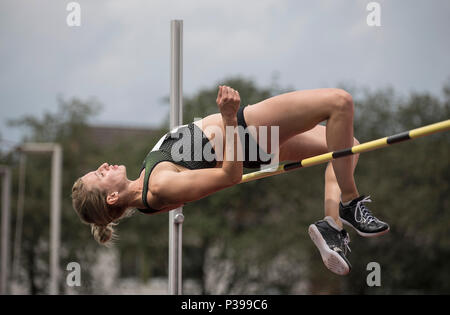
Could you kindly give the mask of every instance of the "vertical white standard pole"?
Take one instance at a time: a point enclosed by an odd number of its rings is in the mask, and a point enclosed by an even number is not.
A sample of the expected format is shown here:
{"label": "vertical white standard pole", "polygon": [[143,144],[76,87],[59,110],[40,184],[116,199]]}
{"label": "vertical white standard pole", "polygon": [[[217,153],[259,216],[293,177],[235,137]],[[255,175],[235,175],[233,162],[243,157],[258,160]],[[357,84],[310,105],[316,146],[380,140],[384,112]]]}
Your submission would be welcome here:
{"label": "vertical white standard pole", "polygon": [[59,284],[59,260],[60,238],[60,228],[61,206],[61,189],[62,185],[61,181],[62,163],[62,149],[59,144],[55,144],[53,149],[51,179],[51,216],[50,229],[51,229],[50,238],[50,295],[57,295],[59,291],[58,282]]}
{"label": "vertical white standard pole", "polygon": [[14,243],[13,259],[12,266],[12,279],[18,279],[18,276],[20,268],[21,254],[21,242],[23,227],[23,218],[25,195],[25,184],[26,162],[26,155],[22,153],[20,154],[19,165],[18,193],[17,202],[17,212],[15,232]]}
{"label": "vertical white standard pole", "polygon": [[2,196],[1,225],[1,257],[0,294],[5,295],[9,293],[9,285],[8,287],[9,279],[9,241],[10,237],[9,233],[10,223],[10,196],[11,192],[10,188],[11,184],[11,173],[9,167],[0,167],[0,175],[2,175]]}
{"label": "vertical white standard pole", "polygon": [[[182,113],[182,104],[183,52],[183,20],[171,20],[171,66],[170,119],[170,130],[182,124],[183,120]],[[182,211],[182,207],[169,211],[169,259],[168,282],[168,293],[172,295],[182,295],[182,225],[184,218]]]}
{"label": "vertical white standard pole", "polygon": [[50,221],[50,263],[49,261],[50,269],[49,294],[54,295],[59,294],[59,257],[60,243],[61,199],[62,177],[62,147],[56,143],[24,143],[19,149],[24,153],[52,153],[51,189]]}

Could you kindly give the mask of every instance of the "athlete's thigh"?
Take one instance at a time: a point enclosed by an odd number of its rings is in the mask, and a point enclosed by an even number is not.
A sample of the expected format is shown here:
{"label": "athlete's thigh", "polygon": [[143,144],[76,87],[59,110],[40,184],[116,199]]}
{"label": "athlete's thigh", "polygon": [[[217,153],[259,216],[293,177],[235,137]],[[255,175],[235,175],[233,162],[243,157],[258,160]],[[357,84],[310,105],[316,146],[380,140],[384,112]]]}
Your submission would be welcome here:
{"label": "athlete's thigh", "polygon": [[328,152],[327,144],[326,139],[326,127],[321,125],[317,125],[313,128],[303,133],[295,135],[283,142],[280,146],[280,162],[287,161],[298,161],[310,157],[317,155],[323,154]]}
{"label": "athlete's thigh", "polygon": [[[311,129],[322,121],[327,120],[332,109],[335,104],[336,95],[346,93],[338,89],[318,89],[311,90],[297,91],[283,94],[269,98],[253,105],[247,106],[244,111],[244,115],[248,126],[253,126],[257,127],[262,126],[279,126],[279,144],[295,135]],[[270,140],[270,128],[268,128],[268,137]]]}
{"label": "athlete's thigh", "polygon": [[[327,146],[326,135],[326,127],[322,125],[317,125],[312,129],[300,134],[294,136],[281,143],[279,149],[279,158],[280,162],[287,161],[297,161],[314,156],[330,152]],[[361,143],[354,137],[353,146],[359,145]],[[353,157],[357,162],[358,158],[358,153]]]}

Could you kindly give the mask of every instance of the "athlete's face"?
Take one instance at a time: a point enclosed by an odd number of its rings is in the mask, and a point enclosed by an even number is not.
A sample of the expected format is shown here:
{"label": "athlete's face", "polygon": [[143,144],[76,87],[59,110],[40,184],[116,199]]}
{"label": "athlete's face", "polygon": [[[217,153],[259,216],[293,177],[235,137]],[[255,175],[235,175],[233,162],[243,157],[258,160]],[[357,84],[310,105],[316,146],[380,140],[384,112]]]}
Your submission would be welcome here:
{"label": "athlete's face", "polygon": [[82,179],[87,188],[95,188],[99,189],[108,193],[119,192],[125,188],[128,181],[126,173],[126,167],[122,165],[110,165],[107,163],[102,163],[97,170],[87,173]]}

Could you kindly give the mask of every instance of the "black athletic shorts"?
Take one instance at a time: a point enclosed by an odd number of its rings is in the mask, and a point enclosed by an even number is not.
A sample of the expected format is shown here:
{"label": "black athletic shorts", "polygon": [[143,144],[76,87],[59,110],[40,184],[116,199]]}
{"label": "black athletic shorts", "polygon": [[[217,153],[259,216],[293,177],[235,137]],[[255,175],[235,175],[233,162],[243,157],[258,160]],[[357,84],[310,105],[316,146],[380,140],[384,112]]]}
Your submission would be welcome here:
{"label": "black athletic shorts", "polygon": [[[239,133],[242,146],[245,153],[245,157],[243,163],[243,167],[252,169],[253,168],[259,168],[263,165],[267,165],[271,163],[272,159],[272,155],[268,153],[261,149],[252,135],[247,132],[243,132],[239,128]],[[245,131],[246,127],[247,129],[247,124],[245,120],[244,114],[244,110],[245,106],[239,108],[237,115],[237,121],[238,125],[243,127]],[[257,157],[251,160],[250,152],[250,148],[257,148]]]}

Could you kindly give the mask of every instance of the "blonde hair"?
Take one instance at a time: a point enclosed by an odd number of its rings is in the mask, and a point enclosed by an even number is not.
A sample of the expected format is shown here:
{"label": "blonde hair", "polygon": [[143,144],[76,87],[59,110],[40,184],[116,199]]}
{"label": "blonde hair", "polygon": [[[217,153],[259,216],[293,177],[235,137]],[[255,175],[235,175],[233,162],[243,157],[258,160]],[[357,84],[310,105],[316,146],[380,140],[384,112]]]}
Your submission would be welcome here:
{"label": "blonde hair", "polygon": [[91,225],[91,232],[98,243],[109,247],[113,241],[117,239],[117,236],[114,232],[113,226],[117,225],[119,220],[132,214],[133,209],[129,209],[118,206],[115,207],[108,205],[106,201],[107,193],[96,188],[87,189],[87,188],[81,178],[78,178],[75,182],[72,188],[72,204],[74,209],[77,213],[83,223]]}

